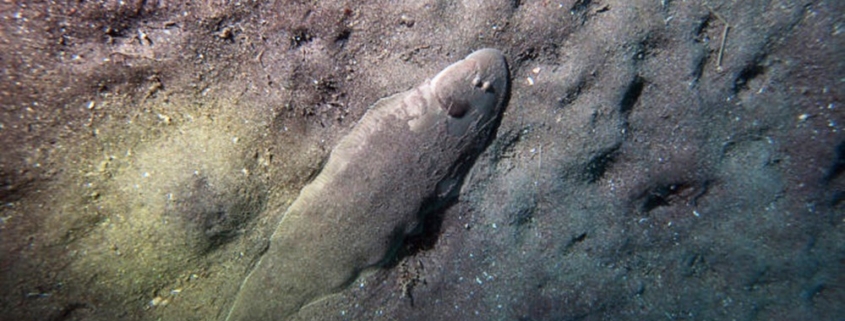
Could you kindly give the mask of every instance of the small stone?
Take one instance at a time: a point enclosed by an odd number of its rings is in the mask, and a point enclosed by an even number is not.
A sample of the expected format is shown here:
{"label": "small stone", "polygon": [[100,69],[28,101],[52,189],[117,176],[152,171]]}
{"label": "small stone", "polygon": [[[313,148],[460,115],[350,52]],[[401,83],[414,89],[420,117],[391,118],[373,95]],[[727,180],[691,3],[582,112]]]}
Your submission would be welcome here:
{"label": "small stone", "polygon": [[163,306],[167,305],[169,302],[168,300],[163,298],[159,296],[156,296],[156,297],[151,300],[150,299],[149,306],[153,307],[162,306]]}
{"label": "small stone", "polygon": [[411,27],[413,27],[415,23],[415,20],[404,14],[403,13],[400,17],[400,24],[410,28]]}

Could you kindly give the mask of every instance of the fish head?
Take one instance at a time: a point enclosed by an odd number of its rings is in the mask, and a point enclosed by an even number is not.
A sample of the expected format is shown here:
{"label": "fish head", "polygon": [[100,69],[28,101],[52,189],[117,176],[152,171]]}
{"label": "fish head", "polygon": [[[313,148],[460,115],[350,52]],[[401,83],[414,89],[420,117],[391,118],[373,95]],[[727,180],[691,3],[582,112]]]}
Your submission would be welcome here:
{"label": "fish head", "polygon": [[435,76],[431,81],[431,87],[437,103],[449,116],[448,125],[450,134],[462,136],[472,127],[482,129],[494,120],[504,106],[509,84],[508,79],[508,67],[504,56],[500,50],[486,48],[476,51],[465,58],[449,66]]}

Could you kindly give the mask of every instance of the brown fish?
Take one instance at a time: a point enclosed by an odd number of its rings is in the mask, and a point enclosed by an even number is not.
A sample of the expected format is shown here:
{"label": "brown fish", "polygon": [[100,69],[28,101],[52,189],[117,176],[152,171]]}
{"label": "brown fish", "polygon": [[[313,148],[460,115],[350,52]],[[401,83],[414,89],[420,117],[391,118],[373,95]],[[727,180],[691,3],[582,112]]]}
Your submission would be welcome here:
{"label": "brown fish", "polygon": [[423,217],[457,196],[464,176],[487,141],[505,104],[508,88],[508,69],[503,53],[494,49],[482,49],[451,65],[418,87],[380,100],[373,105],[354,128],[333,149],[326,164],[318,176],[302,190],[299,196],[289,208],[271,238],[268,249],[244,281],[226,320],[235,321],[287,320],[306,305],[341,291],[356,280],[362,271],[378,267],[393,256],[405,237],[417,231]]}

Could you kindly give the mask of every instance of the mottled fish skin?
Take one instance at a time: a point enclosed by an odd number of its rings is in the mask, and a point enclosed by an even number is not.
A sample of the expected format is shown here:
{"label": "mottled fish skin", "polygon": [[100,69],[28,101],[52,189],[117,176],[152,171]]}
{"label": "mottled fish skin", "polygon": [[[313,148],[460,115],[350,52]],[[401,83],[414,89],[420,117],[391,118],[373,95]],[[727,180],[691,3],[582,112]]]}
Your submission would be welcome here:
{"label": "mottled fish skin", "polygon": [[504,107],[508,90],[508,71],[505,59],[500,50],[482,49],[451,65],[416,88],[380,100],[374,104],[354,128],[335,147],[321,173],[301,191],[299,196],[289,208],[270,240],[269,247],[243,283],[226,320],[236,321],[286,320],[310,303],[341,291],[358,277],[362,271],[378,266],[393,255],[403,238],[417,228],[421,217],[457,196],[460,184],[472,163],[485,145]]}

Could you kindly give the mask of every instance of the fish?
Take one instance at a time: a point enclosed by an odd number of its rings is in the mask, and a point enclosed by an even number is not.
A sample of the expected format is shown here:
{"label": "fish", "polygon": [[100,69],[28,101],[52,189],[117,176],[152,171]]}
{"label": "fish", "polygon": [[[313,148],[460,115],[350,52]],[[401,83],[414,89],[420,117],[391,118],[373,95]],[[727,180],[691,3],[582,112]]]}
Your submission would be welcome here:
{"label": "fish", "polygon": [[378,100],[337,144],[318,175],[301,190],[299,195],[289,207],[270,238],[268,247],[242,282],[226,317],[228,321],[288,320],[304,307],[343,291],[365,272],[381,268],[395,256],[407,236],[421,233],[423,218],[457,199],[466,174],[489,142],[502,114],[509,96],[509,75],[507,62],[502,52],[496,49],[486,48],[474,52],[463,59],[450,65],[415,88]]}

